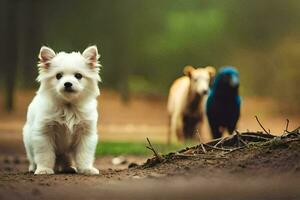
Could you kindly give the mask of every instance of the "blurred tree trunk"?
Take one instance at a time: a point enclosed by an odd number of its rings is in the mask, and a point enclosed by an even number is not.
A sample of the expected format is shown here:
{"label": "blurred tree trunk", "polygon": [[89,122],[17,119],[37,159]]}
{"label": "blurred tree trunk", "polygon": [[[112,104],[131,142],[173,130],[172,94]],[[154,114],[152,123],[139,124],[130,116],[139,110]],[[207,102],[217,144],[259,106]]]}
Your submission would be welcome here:
{"label": "blurred tree trunk", "polygon": [[130,1],[126,1],[112,0],[110,1],[111,9],[110,18],[111,25],[109,31],[110,32],[112,41],[114,41],[112,52],[115,57],[111,62],[115,70],[111,70],[113,76],[117,82],[117,89],[121,96],[123,102],[128,102],[130,98],[129,84],[130,64],[131,66],[130,59],[130,53],[131,49],[130,38],[130,32],[133,30],[130,30],[129,25],[133,20],[130,13],[135,11],[133,6],[134,4]]}
{"label": "blurred tree trunk", "polygon": [[21,63],[22,82],[22,86],[29,87],[33,86],[36,75],[37,69],[36,71],[37,58],[38,52],[40,47],[43,34],[42,19],[42,9],[43,9],[42,5],[45,1],[37,0],[29,0],[22,2],[21,9],[22,15],[22,24],[20,24],[22,31],[20,37],[22,44],[22,57],[20,58],[22,65]]}
{"label": "blurred tree trunk", "polygon": [[4,39],[3,44],[4,48],[3,53],[4,80],[5,96],[5,109],[8,111],[12,111],[14,107],[14,95],[16,79],[18,51],[17,30],[18,23],[18,19],[17,15],[18,11],[18,0],[10,0],[6,2],[6,10],[5,14],[3,38]]}
{"label": "blurred tree trunk", "polygon": [[[4,37],[4,29],[6,9],[6,2],[4,1],[0,1],[0,44],[3,44],[1,45],[0,46],[0,60],[4,61],[4,45],[3,45],[5,40]],[[2,90],[4,74],[4,66],[1,66],[0,69],[0,84],[1,88],[0,94],[0,98],[3,98],[3,94]]]}

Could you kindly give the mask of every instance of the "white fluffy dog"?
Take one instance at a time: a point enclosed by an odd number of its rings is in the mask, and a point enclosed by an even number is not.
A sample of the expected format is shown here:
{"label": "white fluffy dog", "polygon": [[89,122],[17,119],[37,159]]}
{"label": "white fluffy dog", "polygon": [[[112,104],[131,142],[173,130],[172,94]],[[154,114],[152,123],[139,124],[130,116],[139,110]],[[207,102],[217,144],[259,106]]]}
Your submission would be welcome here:
{"label": "white fluffy dog", "polygon": [[99,170],[93,166],[95,151],[98,139],[97,130],[97,121],[98,117],[97,108],[97,102],[96,98],[100,93],[98,86],[100,80],[99,71],[100,64],[98,62],[99,57],[97,47],[95,46],[88,47],[82,54],[78,52],[66,53],[64,52],[56,53],[50,48],[44,46],[40,49],[39,60],[39,75],[37,79],[40,84],[39,90],[29,106],[27,116],[27,121],[23,129],[23,138],[29,163],[29,171],[35,174],[52,174],[57,171],[68,172],[76,172],[90,175],[99,174]]}

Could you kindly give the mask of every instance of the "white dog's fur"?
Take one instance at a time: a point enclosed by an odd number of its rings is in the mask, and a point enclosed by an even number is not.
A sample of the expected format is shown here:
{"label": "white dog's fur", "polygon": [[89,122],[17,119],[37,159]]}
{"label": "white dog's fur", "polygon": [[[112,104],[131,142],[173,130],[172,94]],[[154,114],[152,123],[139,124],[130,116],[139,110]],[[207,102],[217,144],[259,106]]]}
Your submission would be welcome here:
{"label": "white dog's fur", "polygon": [[[29,170],[35,174],[52,174],[56,171],[71,172],[75,172],[92,175],[99,174],[99,170],[93,166],[96,146],[98,141],[97,128],[97,120],[98,118],[96,97],[100,95],[98,84],[100,80],[99,71],[100,64],[98,62],[99,57],[97,47],[95,46],[88,47],[82,54],[78,52],[67,53],[61,52],[57,54],[51,49],[45,46],[41,48],[39,56],[39,75],[37,79],[40,84],[39,90],[29,106],[27,116],[27,120],[23,130],[23,138],[29,163]],[[73,85],[66,89],[65,82]]]}

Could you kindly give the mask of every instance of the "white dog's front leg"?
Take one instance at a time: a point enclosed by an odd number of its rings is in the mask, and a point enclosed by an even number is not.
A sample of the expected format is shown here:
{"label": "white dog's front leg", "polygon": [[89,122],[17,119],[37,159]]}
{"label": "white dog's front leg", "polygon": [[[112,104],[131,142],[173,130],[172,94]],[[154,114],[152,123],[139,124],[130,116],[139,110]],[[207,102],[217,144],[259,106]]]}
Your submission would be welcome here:
{"label": "white dog's front leg", "polygon": [[33,142],[34,159],[37,166],[34,174],[38,175],[39,174],[54,174],[54,170],[55,160],[56,158],[53,145],[51,142],[50,138],[46,137],[48,136],[44,136],[38,135],[40,136],[34,136],[33,140],[32,144]]}
{"label": "white dog's front leg", "polygon": [[75,160],[78,173],[80,173],[88,175],[95,175],[99,174],[99,170],[94,167],[93,165],[94,161],[94,156],[98,140],[98,136],[95,132],[93,134],[81,136],[80,140],[76,147],[75,152]]}

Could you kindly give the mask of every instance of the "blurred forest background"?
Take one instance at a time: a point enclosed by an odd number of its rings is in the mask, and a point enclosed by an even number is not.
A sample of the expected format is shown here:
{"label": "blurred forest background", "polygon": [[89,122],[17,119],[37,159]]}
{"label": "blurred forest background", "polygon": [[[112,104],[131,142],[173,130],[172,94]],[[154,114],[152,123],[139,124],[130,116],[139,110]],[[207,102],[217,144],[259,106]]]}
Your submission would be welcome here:
{"label": "blurred forest background", "polygon": [[83,50],[89,45],[96,44],[101,55],[103,87],[118,91],[124,100],[130,100],[130,94],[139,94],[161,96],[166,96],[169,87],[174,79],[182,74],[182,68],[188,64],[196,66],[212,65],[218,67],[225,65],[233,65],[239,69],[241,78],[241,93],[245,96],[259,96],[272,97],[282,103],[282,110],[289,112],[298,112],[300,101],[300,4],[300,0],[228,0],[224,1],[212,0],[92,0],[85,1],[79,0],[54,0],[50,1],[42,0],[0,0],[0,56],[1,60],[0,73],[1,98],[5,101],[1,107],[9,111],[15,107],[14,96],[16,90],[23,89],[37,88],[37,83],[33,81],[37,75],[37,56],[41,45],[48,45],[56,51],[64,51]]}

